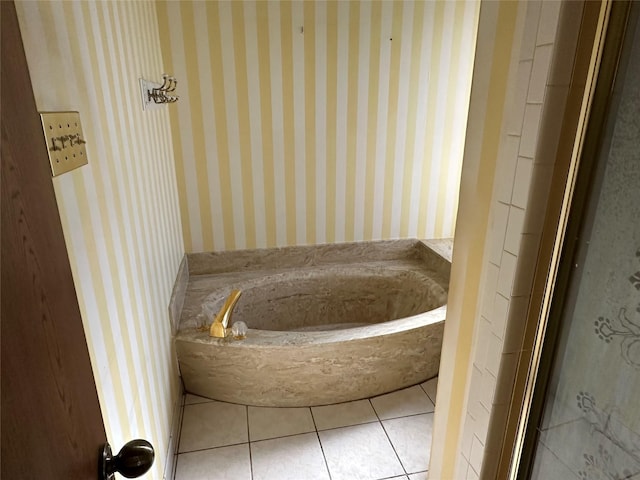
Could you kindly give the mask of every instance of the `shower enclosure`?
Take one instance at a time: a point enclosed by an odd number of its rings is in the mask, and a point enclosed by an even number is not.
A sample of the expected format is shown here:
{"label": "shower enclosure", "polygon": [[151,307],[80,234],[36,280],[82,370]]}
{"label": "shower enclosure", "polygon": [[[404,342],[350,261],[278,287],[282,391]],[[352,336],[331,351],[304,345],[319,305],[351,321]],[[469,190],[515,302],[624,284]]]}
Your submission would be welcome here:
{"label": "shower enclosure", "polygon": [[[640,80],[640,6],[631,2],[619,21],[610,23],[608,34],[619,37],[620,41],[613,58],[603,58],[603,69],[609,68],[609,86],[598,84],[596,94],[607,97],[606,115],[595,118],[592,114],[576,184],[576,193],[571,208],[557,283],[552,299],[548,332],[543,345],[541,367],[533,394],[532,413],[526,433],[522,457],[517,477],[543,480],[640,479]],[[586,147],[590,141],[594,148]]]}

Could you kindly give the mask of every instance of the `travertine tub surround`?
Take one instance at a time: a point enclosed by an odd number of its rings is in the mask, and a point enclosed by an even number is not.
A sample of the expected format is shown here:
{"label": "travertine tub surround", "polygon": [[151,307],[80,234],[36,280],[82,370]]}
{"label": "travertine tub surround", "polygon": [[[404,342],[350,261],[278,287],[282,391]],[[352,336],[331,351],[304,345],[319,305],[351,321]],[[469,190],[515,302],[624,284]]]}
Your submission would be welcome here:
{"label": "travertine tub surround", "polygon": [[[185,289],[175,288],[184,298],[175,341],[182,375],[187,392],[223,401],[262,406],[301,406],[320,405],[365,398],[412,385],[437,375],[446,310],[449,262],[421,242],[414,240],[398,240],[187,255],[188,281]],[[249,326],[248,338],[239,340],[212,338],[197,328],[211,321],[211,317],[233,287],[244,291],[234,313],[233,321],[244,320]]]}

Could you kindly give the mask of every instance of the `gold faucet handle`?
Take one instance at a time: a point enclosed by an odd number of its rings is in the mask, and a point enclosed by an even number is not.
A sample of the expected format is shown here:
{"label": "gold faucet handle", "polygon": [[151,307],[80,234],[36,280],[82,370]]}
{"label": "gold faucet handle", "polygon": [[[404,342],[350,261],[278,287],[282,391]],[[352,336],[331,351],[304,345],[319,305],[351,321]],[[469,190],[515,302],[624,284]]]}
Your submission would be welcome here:
{"label": "gold faucet handle", "polygon": [[210,328],[210,336],[214,337],[223,338],[226,336],[226,329],[218,319],[217,316]]}
{"label": "gold faucet handle", "polygon": [[230,294],[219,312],[216,316],[210,328],[210,336],[222,338],[226,337],[226,330],[229,324],[233,310],[241,294],[241,290],[232,290]]}

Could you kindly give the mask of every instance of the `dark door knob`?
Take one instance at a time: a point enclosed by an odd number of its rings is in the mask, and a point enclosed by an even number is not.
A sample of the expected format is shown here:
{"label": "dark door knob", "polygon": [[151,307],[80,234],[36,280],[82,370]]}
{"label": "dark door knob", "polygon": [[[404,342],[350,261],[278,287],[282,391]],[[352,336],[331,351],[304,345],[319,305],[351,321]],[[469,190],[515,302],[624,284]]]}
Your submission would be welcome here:
{"label": "dark door knob", "polygon": [[125,444],[116,456],[113,456],[109,442],[104,445],[100,461],[99,470],[99,480],[113,480],[115,471],[127,478],[135,478],[141,476],[149,470],[153,463],[155,454],[153,447],[148,441],[141,439],[137,439],[129,441]]}

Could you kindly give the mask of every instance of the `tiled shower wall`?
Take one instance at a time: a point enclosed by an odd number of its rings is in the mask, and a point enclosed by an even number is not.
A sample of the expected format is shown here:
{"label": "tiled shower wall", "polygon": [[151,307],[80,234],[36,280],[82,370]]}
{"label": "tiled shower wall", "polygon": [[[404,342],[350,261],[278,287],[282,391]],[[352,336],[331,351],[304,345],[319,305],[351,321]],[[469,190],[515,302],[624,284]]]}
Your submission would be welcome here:
{"label": "tiled shower wall", "polygon": [[[485,246],[482,289],[475,325],[470,379],[467,386],[465,416],[455,478],[478,479],[481,474],[491,478],[495,475],[498,452],[484,451],[490,421],[504,424],[511,392],[510,388],[495,388],[512,384],[522,344],[522,338],[531,291],[531,287],[562,118],[569,89],[572,62],[582,5],[578,2],[528,2],[520,6],[518,26],[522,42],[517,53],[515,75],[509,80],[513,93],[502,131],[490,215],[490,228]],[[557,27],[561,14],[565,18],[574,18],[575,31],[568,27],[556,38]]]}

